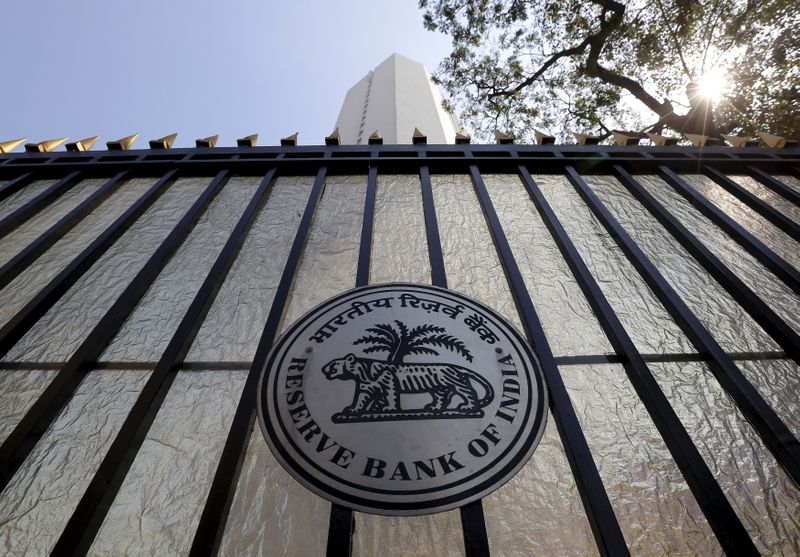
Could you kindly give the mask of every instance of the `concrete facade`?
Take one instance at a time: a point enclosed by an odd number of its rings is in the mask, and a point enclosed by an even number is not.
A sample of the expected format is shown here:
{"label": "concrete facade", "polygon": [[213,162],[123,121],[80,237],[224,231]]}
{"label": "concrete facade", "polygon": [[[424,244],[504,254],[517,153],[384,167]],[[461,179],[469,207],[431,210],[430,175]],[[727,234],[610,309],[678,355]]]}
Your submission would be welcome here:
{"label": "concrete facade", "polygon": [[411,144],[415,127],[427,136],[429,143],[453,143],[460,126],[456,118],[442,109],[442,96],[437,86],[431,81],[429,73],[422,64],[401,55],[394,53],[358,82],[347,92],[336,123],[339,131],[342,144],[366,144],[370,135],[377,130],[387,144]]}

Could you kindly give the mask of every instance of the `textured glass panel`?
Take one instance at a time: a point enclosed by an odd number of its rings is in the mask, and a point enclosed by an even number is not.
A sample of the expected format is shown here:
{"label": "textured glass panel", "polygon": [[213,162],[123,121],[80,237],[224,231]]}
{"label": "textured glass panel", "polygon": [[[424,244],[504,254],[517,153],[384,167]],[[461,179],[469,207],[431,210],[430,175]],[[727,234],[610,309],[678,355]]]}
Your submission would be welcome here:
{"label": "textured glass panel", "polygon": [[604,176],[586,176],[585,180],[595,191],[602,201],[635,242],[725,350],[733,352],[778,349],[777,345],[750,316],[650,214],[615,178]]}
{"label": "textured glass panel", "polygon": [[101,527],[89,553],[93,555],[173,555],[188,554],[196,527],[243,387],[247,371],[185,371],[179,372]]}
{"label": "textured glass panel", "polygon": [[659,178],[652,176],[637,176],[638,181],[668,210],[697,237],[744,282],[769,304],[771,308],[796,329],[800,330],[800,298],[788,287],[735,242],[732,238],[706,218],[684,198]]}
{"label": "textured glass panel", "polygon": [[154,183],[153,179],[138,179],[126,183],[97,208],[83,219],[70,231],[35,261],[0,293],[0,322],[5,323],[30,300],[118,217]]}
{"label": "textured glass panel", "polygon": [[492,556],[497,557],[517,557],[523,555],[597,555],[598,551],[562,444],[552,415],[550,413],[544,434],[531,459],[509,482],[482,500]]}
{"label": "textured glass panel", "polygon": [[796,222],[800,222],[800,208],[793,203],[777,193],[763,185],[755,179],[749,176],[731,175],[729,177],[772,207],[785,215],[791,220]]}
{"label": "textured glass panel", "polygon": [[[503,487],[483,500],[490,543],[496,555],[535,554],[594,553],[592,537],[563,448],[551,422],[533,457],[517,475]],[[469,176],[431,176],[449,287],[482,301],[503,315],[518,328],[522,329],[506,280]]]}
{"label": "textured glass panel", "polygon": [[51,185],[55,184],[56,180],[37,180],[23,187],[18,191],[0,202],[0,219],[5,218],[26,203],[45,191]]}
{"label": "textured glass panel", "polygon": [[735,362],[745,375],[759,391],[797,438],[800,437],[800,366],[792,360],[745,360]]}
{"label": "textured glass panel", "polygon": [[24,555],[43,555],[49,553],[91,480],[107,450],[148,376],[147,372],[106,370],[90,372],[84,379],[74,396],[39,442],[0,496],[0,543],[6,554]]}
{"label": "textured glass panel", "polygon": [[209,178],[183,178],[171,186],[154,204],[73,286],[30,330],[9,352],[9,359],[28,361],[56,361],[68,358],[76,349],[177,223],[203,189],[208,185]]}
{"label": "textured glass panel", "polygon": [[483,175],[484,180],[509,242],[553,352],[556,356],[612,353],[612,349],[593,312],[519,178],[515,175]]}
{"label": "textured glass panel", "polygon": [[[378,183],[372,246],[371,283],[406,281],[429,284],[431,280],[420,181],[418,175],[399,175],[395,176],[379,176]],[[414,517],[388,517],[356,512],[354,516],[356,528],[353,538],[355,556],[390,555],[463,555],[463,544],[460,517],[457,510],[443,513]]]}
{"label": "textured glass panel", "polygon": [[[282,554],[295,555],[321,555],[324,551],[330,505],[291,478],[273,457],[257,426],[252,434],[222,541],[221,554],[264,555]],[[281,331],[315,305],[340,292],[352,288],[355,282],[366,182],[363,177],[328,177],[321,201],[316,212],[310,233],[282,322]]]}
{"label": "textured glass panel", "polygon": [[55,374],[56,370],[16,370],[0,368],[0,442],[4,441],[16,426],[29,408],[46,388]]}
{"label": "textured glass panel", "polygon": [[763,555],[796,555],[800,553],[800,507],[797,489],[765,448],[754,431],[713,377],[704,362],[652,364],[651,369],[731,503]]}
{"label": "textured glass panel", "polygon": [[214,361],[247,361],[253,358],[279,281],[310,191],[313,178],[303,177],[285,177],[277,179],[269,198],[254,223],[238,255],[187,356],[187,360]]}
{"label": "textured glass panel", "polygon": [[605,364],[586,366],[564,366],[560,369],[582,427],[632,555],[678,554],[719,555],[722,551],[704,516],[644,406],[631,385],[621,364]]}
{"label": "textured glass panel", "polygon": [[800,247],[786,234],[774,226],[760,215],[752,210],[706,176],[698,175],[683,175],[682,178],[692,187],[708,198],[713,203],[782,258],[797,268],[800,268]]}
{"label": "textured glass panel", "polygon": [[553,210],[567,232],[583,260],[592,273],[638,350],[645,353],[694,352],[692,346],[637,272],[565,178],[558,176],[534,176]]}
{"label": "textured glass panel", "polygon": [[800,192],[800,179],[787,175],[780,175],[776,176],[773,176],[785,184],[799,192]]}
{"label": "textured glass panel", "polygon": [[103,179],[93,179],[81,181],[44,209],[16,228],[0,240],[0,265],[4,264],[43,233],[65,215],[98,189],[107,180]]}
{"label": "textured glass panel", "polygon": [[168,344],[174,332],[208,273],[236,223],[260,182],[260,178],[233,178],[213,200],[190,234],[149,289],[102,356],[101,360],[118,361],[157,361]]}
{"label": "textured glass panel", "polygon": [[377,184],[373,231],[370,277],[370,282],[375,283],[402,281],[421,283],[430,283],[431,279],[419,175],[397,175],[387,176],[379,175]]}

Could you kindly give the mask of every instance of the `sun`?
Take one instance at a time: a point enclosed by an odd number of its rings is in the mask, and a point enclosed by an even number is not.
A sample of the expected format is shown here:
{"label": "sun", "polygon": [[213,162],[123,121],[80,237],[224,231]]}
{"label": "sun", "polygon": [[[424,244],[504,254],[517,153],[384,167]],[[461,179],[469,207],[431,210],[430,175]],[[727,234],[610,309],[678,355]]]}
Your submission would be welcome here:
{"label": "sun", "polygon": [[699,94],[715,103],[719,102],[725,92],[727,85],[727,79],[724,71],[716,67],[702,76],[699,80]]}

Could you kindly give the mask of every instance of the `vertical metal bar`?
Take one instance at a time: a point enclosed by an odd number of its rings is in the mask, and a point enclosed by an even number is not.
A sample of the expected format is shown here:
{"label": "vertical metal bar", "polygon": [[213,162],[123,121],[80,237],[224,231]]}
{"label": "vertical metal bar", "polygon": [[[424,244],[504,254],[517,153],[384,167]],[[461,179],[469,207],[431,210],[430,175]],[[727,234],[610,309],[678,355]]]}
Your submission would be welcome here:
{"label": "vertical metal bar", "polygon": [[[374,216],[377,185],[377,166],[373,164],[369,169],[365,202],[362,220],[362,227],[356,278],[356,287],[364,286],[369,283]],[[352,538],[355,528],[354,515],[352,509],[333,503],[330,513],[326,553],[327,557],[349,557],[352,552]]]}
{"label": "vertical metal bar", "polygon": [[80,180],[81,175],[81,171],[74,171],[69,174],[17,209],[0,221],[0,238],[2,238],[15,228],[48,205],[52,201],[56,199],[65,193]]}
{"label": "vertical metal bar", "polygon": [[242,214],[174,333],[169,343],[135,402],[58,540],[53,551],[56,555],[86,555],[93,542],[151,426],[154,421],[183,361],[230,270],[251,228],[267,199],[273,183],[275,168],[267,173]]}
{"label": "vertical metal bar", "polygon": [[800,205],[800,192],[795,190],[758,168],[751,165],[748,169],[751,176],[755,178],[765,186],[786,199],[792,202],[796,205]]}
{"label": "vertical metal bar", "polygon": [[658,173],[660,177],[687,200],[691,205],[724,231],[751,255],[771,271],[796,293],[800,294],[800,272],[785,261],[723,211],[687,183],[677,174],[666,166],[659,166]]}
{"label": "vertical metal bar", "polygon": [[613,165],[616,176],[623,185],[703,267],[753,318],[778,344],[791,358],[800,364],[800,336],[776,313],[760,298],[674,216],[663,206],[620,165]]}
{"label": "vertical metal bar", "polygon": [[0,490],[4,489],[36,444],[70,399],[91,367],[87,363],[95,361],[118,331],[152,283],[192,229],[211,201],[223,186],[228,172],[224,170],[219,172],[129,284],[50,383],[0,447]]}
{"label": "vertical metal bar", "polygon": [[33,172],[27,172],[16,177],[0,186],[0,202],[21,189],[33,180],[34,174]]}
{"label": "vertical metal bar", "polygon": [[559,432],[599,550],[602,555],[629,555],[628,549],[594,461],[559,372],[541,324],[511,249],[476,165],[470,165],[470,175],[511,290],[526,333],[538,355],[548,386],[551,410]]}
{"label": "vertical metal bar", "polygon": [[121,171],[104,183],[98,190],[93,193],[32,242],[0,268],[0,289],[5,287],[34,261],[75,226],[118,188],[129,171]]}
{"label": "vertical metal bar", "polygon": [[174,179],[178,171],[174,168],[163,176],[86,248],[77,256],[30,301],[26,304],[0,329],[0,356],[4,355],[30,328],[114,243],[121,235],[125,233],[144,211],[156,201]]}
{"label": "vertical metal bar", "polygon": [[758,551],[703,458],[629,336],[566,232],[526,168],[520,165],[519,172],[527,191],[586,298],[590,304],[607,337],[622,361],[626,374],[652,419],[719,541],[724,551],[729,554],[747,554],[758,555]]}
{"label": "vertical metal bar", "polygon": [[566,166],[567,177],[592,212],[605,228],[648,285],[695,347],[699,353],[708,355],[710,368],[721,385],[733,399],[775,457],[796,484],[800,486],[800,443],[774,411],[725,353],[710,333],[700,322],[685,303],[612,215],[572,166]]}
{"label": "vertical metal bar", "polygon": [[256,402],[256,393],[259,377],[275,338],[291,292],[291,288],[310,230],[315,210],[323,192],[326,167],[322,165],[319,169],[273,300],[259,344],[227,437],[190,551],[190,556],[215,555],[219,547],[249,438],[254,426]]}
{"label": "vertical metal bar", "polygon": [[778,228],[787,234],[796,241],[800,242],[800,226],[782,213],[766,203],[730,178],[721,172],[711,167],[705,166],[705,173],[724,189],[735,196],[747,206],[762,216]]}
{"label": "vertical metal bar", "polygon": [[[441,244],[429,170],[427,165],[421,165],[420,170],[420,175],[427,240],[433,285],[447,288],[447,280]],[[460,516],[466,557],[486,557],[490,556],[487,530],[481,500],[477,500],[460,508]]]}

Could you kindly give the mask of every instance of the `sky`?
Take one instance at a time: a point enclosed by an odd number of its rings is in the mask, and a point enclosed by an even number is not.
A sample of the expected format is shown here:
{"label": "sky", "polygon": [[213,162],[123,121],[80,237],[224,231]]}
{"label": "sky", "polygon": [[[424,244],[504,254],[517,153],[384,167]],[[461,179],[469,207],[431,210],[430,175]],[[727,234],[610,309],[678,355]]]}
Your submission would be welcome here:
{"label": "sky", "polygon": [[332,130],[347,89],[395,51],[423,63],[431,72],[449,52],[449,38],[424,30],[416,0],[291,1],[247,0],[134,0],[130,1],[70,0],[41,0],[33,2],[17,1],[3,6],[0,28],[4,52],[3,77],[0,89],[0,141],[26,136],[30,142],[65,136],[73,141],[100,134],[96,148],[105,148],[103,142],[142,132],[134,147],[147,148],[147,141],[178,131],[175,147],[194,146],[194,139],[220,133],[219,146],[234,146],[236,138],[258,132],[260,145],[278,145],[280,138],[299,131],[299,144],[321,144]]}

